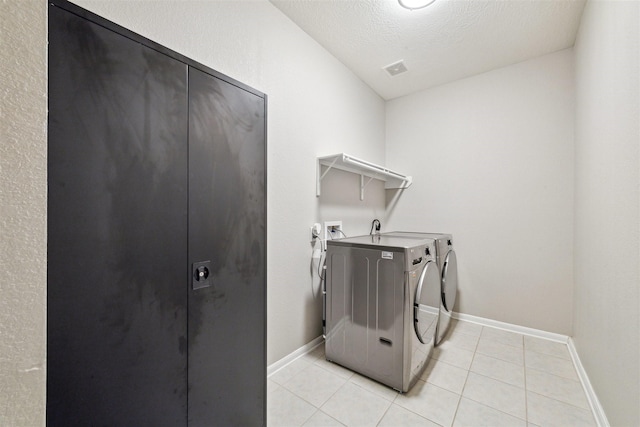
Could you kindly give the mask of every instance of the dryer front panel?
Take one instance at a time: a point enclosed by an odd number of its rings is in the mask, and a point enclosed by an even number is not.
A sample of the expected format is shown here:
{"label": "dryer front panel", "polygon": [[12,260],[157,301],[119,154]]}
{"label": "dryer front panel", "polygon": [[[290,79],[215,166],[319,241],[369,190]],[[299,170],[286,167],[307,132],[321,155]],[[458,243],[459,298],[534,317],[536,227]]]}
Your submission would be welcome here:
{"label": "dryer front panel", "polygon": [[443,265],[442,278],[442,302],[444,309],[448,312],[452,312],[456,299],[458,282],[457,263],[457,258],[454,250],[450,250],[447,254]]}
{"label": "dryer front panel", "polygon": [[433,344],[438,317],[439,313],[440,277],[436,262],[431,261],[426,263],[421,275],[414,302],[414,326],[417,337],[422,344]]}

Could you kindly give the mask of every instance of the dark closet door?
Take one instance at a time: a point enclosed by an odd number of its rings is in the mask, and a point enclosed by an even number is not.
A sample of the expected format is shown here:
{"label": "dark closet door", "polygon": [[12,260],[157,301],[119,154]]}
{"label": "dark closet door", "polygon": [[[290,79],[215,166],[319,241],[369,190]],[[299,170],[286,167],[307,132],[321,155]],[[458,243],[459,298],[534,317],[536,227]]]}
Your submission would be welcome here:
{"label": "dark closet door", "polygon": [[[257,426],[265,424],[266,370],[266,346],[265,321],[266,285],[265,264],[266,260],[265,133],[265,99],[196,69],[189,69],[189,256],[192,278],[189,300],[189,420],[191,426]],[[193,278],[197,274],[193,264],[206,261],[207,282],[203,284]]]}
{"label": "dark closet door", "polygon": [[48,286],[47,423],[52,426],[179,426],[187,424],[187,238],[187,130],[187,65],[55,6],[49,8],[49,103]]}

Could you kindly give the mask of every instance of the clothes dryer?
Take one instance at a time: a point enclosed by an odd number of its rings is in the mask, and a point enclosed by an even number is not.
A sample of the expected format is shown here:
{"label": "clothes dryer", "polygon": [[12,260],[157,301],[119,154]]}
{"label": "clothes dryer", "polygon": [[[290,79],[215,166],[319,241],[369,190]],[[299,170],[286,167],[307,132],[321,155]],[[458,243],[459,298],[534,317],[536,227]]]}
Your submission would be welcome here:
{"label": "clothes dryer", "polygon": [[457,263],[457,259],[452,240],[452,234],[440,233],[402,232],[396,232],[382,233],[390,237],[423,239],[434,239],[436,243],[436,259],[441,275],[441,294],[440,313],[436,337],[436,345],[442,341],[448,329],[457,295],[458,280]]}
{"label": "clothes dryer", "polygon": [[326,287],[326,336],[325,351],[327,359],[405,393],[417,381],[425,368],[434,346],[439,314],[440,286],[440,276],[435,256],[436,244],[435,239],[421,239],[375,235],[369,235],[328,241],[327,254]]}

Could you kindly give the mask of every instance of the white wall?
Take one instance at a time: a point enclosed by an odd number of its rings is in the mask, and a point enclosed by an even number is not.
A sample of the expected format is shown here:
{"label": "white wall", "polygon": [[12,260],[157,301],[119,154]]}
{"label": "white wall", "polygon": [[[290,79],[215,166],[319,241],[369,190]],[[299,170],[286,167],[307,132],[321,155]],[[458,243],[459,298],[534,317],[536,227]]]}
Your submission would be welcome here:
{"label": "white wall", "polygon": [[573,339],[583,364],[612,426],[635,426],[640,425],[640,215],[640,84],[640,25],[640,2],[590,1],[585,8],[575,47],[576,91],[575,277]]}
{"label": "white wall", "polygon": [[43,425],[45,397],[46,304],[46,199],[47,195],[46,154],[46,17],[45,2],[5,2],[0,2],[0,96],[0,415],[0,425],[14,427]]}
{"label": "white wall", "polygon": [[459,292],[455,310],[463,313],[558,333],[570,334],[572,318],[573,164],[573,103],[572,50],[565,50],[393,100],[387,103],[387,165],[414,177],[414,184],[402,194],[388,215],[386,230],[402,229],[452,233],[458,256]]}

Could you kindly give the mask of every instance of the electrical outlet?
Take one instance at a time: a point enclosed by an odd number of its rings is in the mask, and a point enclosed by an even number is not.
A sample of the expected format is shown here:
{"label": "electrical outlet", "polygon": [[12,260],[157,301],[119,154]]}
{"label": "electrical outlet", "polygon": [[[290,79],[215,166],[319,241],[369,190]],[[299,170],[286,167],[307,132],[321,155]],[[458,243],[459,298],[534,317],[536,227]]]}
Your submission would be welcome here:
{"label": "electrical outlet", "polygon": [[320,237],[320,234],[322,230],[322,227],[320,223],[314,223],[312,227],[311,226],[311,231],[312,239],[314,239]]}
{"label": "electrical outlet", "polygon": [[342,221],[324,221],[324,236],[325,241],[342,238],[346,236],[342,232]]}

